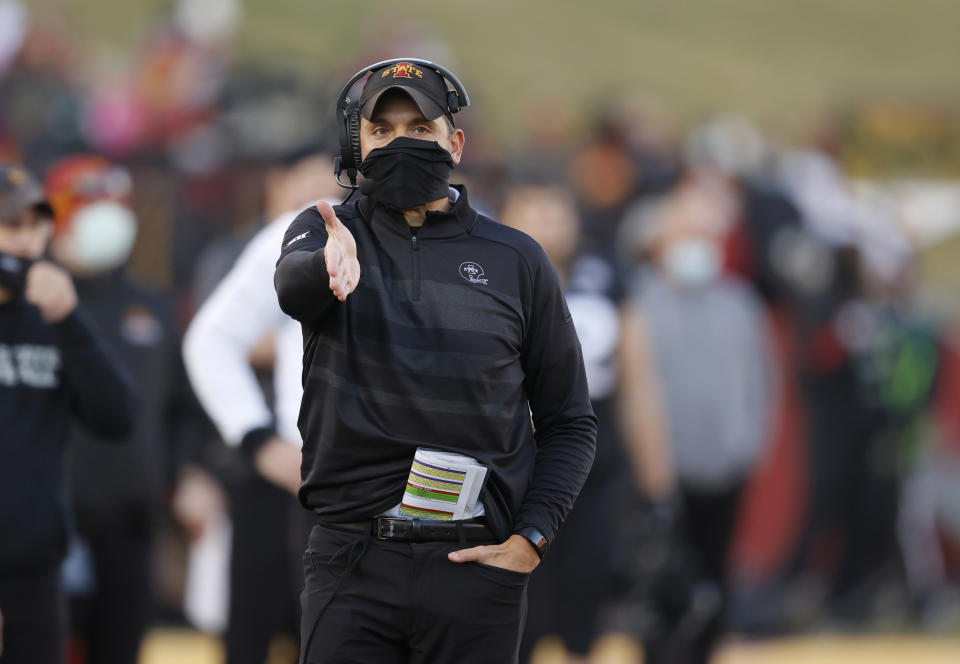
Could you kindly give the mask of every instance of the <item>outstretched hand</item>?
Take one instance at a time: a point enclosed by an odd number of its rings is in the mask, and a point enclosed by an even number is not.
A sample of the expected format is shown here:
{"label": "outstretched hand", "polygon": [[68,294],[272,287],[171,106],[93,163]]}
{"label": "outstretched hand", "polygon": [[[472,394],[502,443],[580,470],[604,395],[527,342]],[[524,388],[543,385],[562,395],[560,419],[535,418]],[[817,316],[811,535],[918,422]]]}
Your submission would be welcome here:
{"label": "outstretched hand", "polygon": [[356,243],[351,233],[338,218],[330,204],[321,200],[316,206],[324,221],[328,238],[324,251],[324,257],[329,277],[329,287],[341,303],[357,286],[360,276],[360,267],[357,257]]}

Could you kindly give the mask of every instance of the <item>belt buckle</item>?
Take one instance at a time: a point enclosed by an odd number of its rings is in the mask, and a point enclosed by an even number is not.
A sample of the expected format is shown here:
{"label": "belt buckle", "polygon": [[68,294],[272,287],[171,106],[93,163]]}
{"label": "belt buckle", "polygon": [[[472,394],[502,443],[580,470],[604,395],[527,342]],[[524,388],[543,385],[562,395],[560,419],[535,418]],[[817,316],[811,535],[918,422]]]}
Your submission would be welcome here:
{"label": "belt buckle", "polygon": [[384,538],[382,534],[383,517],[376,517],[376,536],[378,540],[383,540]]}

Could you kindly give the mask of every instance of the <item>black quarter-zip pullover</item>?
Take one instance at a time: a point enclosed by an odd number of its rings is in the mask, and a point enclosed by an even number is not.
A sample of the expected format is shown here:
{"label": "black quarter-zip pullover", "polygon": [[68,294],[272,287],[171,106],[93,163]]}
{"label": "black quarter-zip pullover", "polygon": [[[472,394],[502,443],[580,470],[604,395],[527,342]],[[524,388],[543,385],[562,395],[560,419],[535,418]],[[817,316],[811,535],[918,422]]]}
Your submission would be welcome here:
{"label": "black quarter-zip pullover", "polygon": [[333,209],[355,239],[362,273],[356,290],[341,303],[331,293],[322,252],[327,238],[323,219],[314,207],[301,212],[287,231],[274,278],[281,308],[302,323],[304,338],[304,395],[298,424],[304,440],[301,502],[329,522],[350,522],[374,516],[399,503],[417,446],[471,455],[491,469],[481,497],[489,524],[499,538],[531,525],[552,540],[573,503],[593,461],[596,432],[578,340],[556,274],[541,248],[528,236],[477,213],[468,204],[465,188],[458,187],[459,197],[447,212],[429,212],[425,223],[414,234],[400,213],[374,204],[367,198]]}

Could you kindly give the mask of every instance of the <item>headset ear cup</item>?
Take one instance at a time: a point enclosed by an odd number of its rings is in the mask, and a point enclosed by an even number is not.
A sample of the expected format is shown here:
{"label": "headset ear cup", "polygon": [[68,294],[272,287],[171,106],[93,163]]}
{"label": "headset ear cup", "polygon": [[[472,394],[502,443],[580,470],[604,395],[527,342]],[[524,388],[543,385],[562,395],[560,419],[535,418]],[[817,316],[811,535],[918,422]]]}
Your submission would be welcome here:
{"label": "headset ear cup", "polygon": [[339,141],[341,168],[346,169],[353,168],[352,159],[352,151],[349,133],[349,127],[348,114],[344,111],[339,119],[338,130],[338,137]]}
{"label": "headset ear cup", "polygon": [[353,163],[353,167],[358,169],[362,161],[361,145],[360,138],[360,116],[358,107],[354,107],[348,111],[346,122],[347,122],[347,130]]}
{"label": "headset ear cup", "polygon": [[358,169],[360,160],[359,131],[360,122],[358,108],[356,102],[352,102],[342,111],[343,115],[339,128],[339,136],[341,163],[341,168],[345,170]]}
{"label": "headset ear cup", "polygon": [[460,96],[456,90],[449,90],[447,93],[447,105],[449,113],[454,114],[461,110]]}

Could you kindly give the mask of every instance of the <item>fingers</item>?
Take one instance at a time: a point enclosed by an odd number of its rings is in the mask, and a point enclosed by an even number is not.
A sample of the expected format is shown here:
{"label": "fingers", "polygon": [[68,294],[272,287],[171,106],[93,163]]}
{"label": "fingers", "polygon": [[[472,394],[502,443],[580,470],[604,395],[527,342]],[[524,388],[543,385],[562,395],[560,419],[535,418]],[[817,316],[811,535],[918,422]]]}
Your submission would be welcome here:
{"label": "fingers", "polygon": [[326,262],[329,279],[329,287],[340,301],[343,301],[349,292],[347,280],[348,276],[343,268],[342,255],[335,242],[328,242],[324,257]]}
{"label": "fingers", "polygon": [[493,547],[489,546],[479,546],[455,551],[448,554],[448,559],[457,563],[473,561],[481,562],[489,556]]}
{"label": "fingers", "polygon": [[[351,234],[343,226],[332,207],[328,202],[321,200],[315,205],[324,221],[328,239],[324,256],[330,281],[329,286],[337,298],[342,302],[353,291],[359,279],[359,266],[356,261]],[[340,233],[341,228],[344,232]]]}
{"label": "fingers", "polygon": [[47,323],[57,323],[72,312],[77,303],[77,296],[71,279],[65,270],[44,261],[34,263],[27,274],[24,296],[27,301],[40,309]]}
{"label": "fingers", "polygon": [[336,296],[342,301],[342,285],[343,281],[342,256],[339,246],[335,241],[328,240],[324,255],[326,265],[329,278],[329,286]]}
{"label": "fingers", "polygon": [[342,271],[342,254],[337,243],[328,241],[324,251],[324,260],[326,264],[328,275],[332,278],[339,276]]}
{"label": "fingers", "polygon": [[345,250],[341,243],[331,237],[328,241],[324,251],[324,258],[329,278],[329,286],[340,301],[344,301],[349,294],[353,291],[359,282],[360,272],[359,264],[355,256],[345,255]]}
{"label": "fingers", "polygon": [[540,561],[538,556],[528,542],[518,535],[514,535],[503,544],[480,546],[454,551],[448,554],[448,559],[454,563],[474,562],[522,573],[528,573],[537,567]]}
{"label": "fingers", "polygon": [[353,286],[346,274],[341,274],[337,276],[331,276],[329,282],[329,287],[334,294],[341,302],[345,300],[347,296],[353,291]]}

